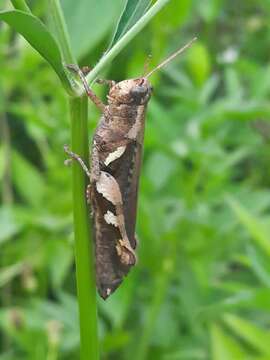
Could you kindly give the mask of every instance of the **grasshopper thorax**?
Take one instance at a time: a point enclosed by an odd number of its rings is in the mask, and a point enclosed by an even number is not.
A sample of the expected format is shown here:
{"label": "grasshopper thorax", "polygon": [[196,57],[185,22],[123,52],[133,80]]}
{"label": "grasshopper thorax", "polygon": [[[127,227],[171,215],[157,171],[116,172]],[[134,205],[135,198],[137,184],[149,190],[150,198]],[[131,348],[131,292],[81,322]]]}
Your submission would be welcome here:
{"label": "grasshopper thorax", "polygon": [[151,85],[148,80],[144,77],[141,78],[124,80],[115,84],[115,85],[111,87],[108,97],[109,104],[115,103],[119,104],[134,105],[143,105],[147,103],[150,98],[153,89]]}

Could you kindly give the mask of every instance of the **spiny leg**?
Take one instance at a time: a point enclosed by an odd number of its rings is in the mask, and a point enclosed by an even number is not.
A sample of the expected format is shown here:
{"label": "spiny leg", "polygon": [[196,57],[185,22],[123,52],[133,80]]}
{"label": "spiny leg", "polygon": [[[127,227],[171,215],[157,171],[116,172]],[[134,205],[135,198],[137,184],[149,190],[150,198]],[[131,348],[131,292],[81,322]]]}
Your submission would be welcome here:
{"label": "spiny leg", "polygon": [[120,257],[122,263],[126,265],[134,265],[136,262],[136,256],[128,238],[127,232],[126,231],[124,213],[122,196],[120,188],[118,183],[114,177],[110,174],[101,170],[99,179],[96,183],[96,190],[115,206],[116,215],[112,214],[109,210],[104,217],[106,222],[115,226],[118,227],[121,237],[117,242],[116,248],[117,252]]}
{"label": "spiny leg", "polygon": [[106,106],[95,94],[91,89],[88,84],[84,74],[83,72],[77,65],[73,64],[67,64],[66,67],[76,73],[80,78],[82,82],[86,92],[88,96],[92,101],[102,112],[103,113],[106,107]]}
{"label": "spiny leg", "polygon": [[[117,83],[113,80],[101,79],[99,78],[95,80],[95,83],[102,85],[108,85],[110,88],[116,84]],[[84,76],[88,75],[92,69],[92,67],[85,65],[87,66],[83,66],[80,68]]]}
{"label": "spiny leg", "polygon": [[86,65],[86,66],[81,67],[81,71],[83,72],[84,76],[88,75],[92,69],[92,67]]}
{"label": "spiny leg", "polygon": [[96,200],[94,196],[93,195],[93,186],[92,184],[88,184],[86,190],[86,196],[87,204],[91,206],[90,216],[93,217],[94,215],[94,209],[97,208]]}
{"label": "spiny leg", "polygon": [[87,166],[79,155],[73,152],[69,149],[68,145],[64,145],[64,150],[67,155],[72,159],[78,161],[84,171],[91,181],[91,174]]}
{"label": "spiny leg", "polygon": [[90,184],[88,184],[86,190],[86,195],[87,203],[90,205],[92,202],[93,197],[92,194],[92,185]]}
{"label": "spiny leg", "polygon": [[102,84],[104,84],[109,86],[110,88],[114,86],[116,83],[114,80],[98,79],[97,78],[95,82],[98,84],[104,85]]}
{"label": "spiny leg", "polygon": [[91,172],[90,179],[91,183],[98,181],[100,177],[100,171],[99,158],[98,149],[97,149],[95,140],[94,139],[91,156]]}
{"label": "spiny leg", "polygon": [[120,257],[122,263],[126,265],[135,265],[136,261],[136,256],[133,248],[132,247],[127,234],[125,224],[125,220],[123,210],[123,205],[124,204],[120,203],[115,205],[116,211],[117,221],[120,233],[121,233],[122,239],[117,240],[116,248],[117,252]]}
{"label": "spiny leg", "polygon": [[[90,174],[90,172],[83,160],[80,157],[80,156],[69,150],[68,146],[66,145],[64,146],[64,150],[70,157],[70,159],[68,159],[64,162],[68,165],[67,160],[74,160],[78,161],[81,166],[90,180],[90,184],[87,185],[86,192],[86,198],[88,205],[92,205],[93,198],[92,193],[91,172]],[[91,210],[91,214],[90,212],[91,218],[93,215],[93,210]]]}
{"label": "spiny leg", "polygon": [[[95,83],[102,85],[108,85],[110,88],[116,84],[117,83],[113,80],[110,80],[97,78],[95,81]],[[88,75],[92,69],[93,68],[87,65],[86,66],[82,66],[80,69],[84,76]],[[69,65],[68,66],[69,68]],[[73,69],[73,66],[72,67]]]}

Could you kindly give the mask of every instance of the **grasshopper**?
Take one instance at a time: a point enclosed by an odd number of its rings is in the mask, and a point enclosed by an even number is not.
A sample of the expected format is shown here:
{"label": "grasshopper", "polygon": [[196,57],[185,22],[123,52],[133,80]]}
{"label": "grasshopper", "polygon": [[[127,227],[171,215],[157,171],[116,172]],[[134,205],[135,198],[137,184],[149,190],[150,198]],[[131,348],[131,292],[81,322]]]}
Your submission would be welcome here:
{"label": "grasshopper", "polygon": [[83,72],[75,65],[68,65],[69,69],[77,73],[83,84],[87,95],[102,113],[98,126],[94,134],[91,152],[91,166],[90,171],[79,155],[72,152],[66,145],[64,149],[71,159],[78,161],[89,179],[89,183],[86,192],[87,202],[92,206],[95,247],[96,267],[96,281],[99,294],[104,299],[111,295],[118,287],[137,260],[135,252],[137,244],[135,232],[138,190],[143,147],[146,109],[152,93],[153,89],[148,79],[154,72],[165,65],[191,45],[196,39],[195,37],[186,45],[173,54],[146,75],[138,78],[125,80],[119,82],[104,80],[109,86],[109,92],[107,96],[108,104],[106,105],[97,97],[88,85]]}

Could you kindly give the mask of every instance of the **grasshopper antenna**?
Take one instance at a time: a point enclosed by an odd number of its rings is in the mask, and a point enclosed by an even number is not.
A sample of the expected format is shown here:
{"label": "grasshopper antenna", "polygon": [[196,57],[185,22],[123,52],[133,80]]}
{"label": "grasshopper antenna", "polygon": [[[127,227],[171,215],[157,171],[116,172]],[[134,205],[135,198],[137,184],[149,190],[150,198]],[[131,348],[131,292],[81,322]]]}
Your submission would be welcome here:
{"label": "grasshopper antenna", "polygon": [[144,64],[144,69],[143,76],[141,77],[145,77],[147,73],[147,72],[149,69],[149,65],[152,58],[152,56],[153,55],[149,54],[146,59],[146,60]]}
{"label": "grasshopper antenna", "polygon": [[177,56],[183,52],[191,46],[197,39],[197,37],[195,37],[184,46],[178,50],[162,62],[148,73],[145,77],[146,78],[150,77],[154,72],[163,67],[168,63],[174,59]]}

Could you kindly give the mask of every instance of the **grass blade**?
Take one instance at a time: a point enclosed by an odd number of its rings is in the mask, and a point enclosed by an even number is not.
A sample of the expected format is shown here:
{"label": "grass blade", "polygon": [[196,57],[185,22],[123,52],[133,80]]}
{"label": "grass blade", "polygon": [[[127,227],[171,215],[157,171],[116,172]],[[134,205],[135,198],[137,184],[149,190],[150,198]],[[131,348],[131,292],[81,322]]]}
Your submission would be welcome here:
{"label": "grass blade", "polygon": [[264,226],[256,217],[251,214],[240,204],[234,199],[232,197],[228,197],[227,200],[230,206],[234,212],[238,219],[246,228],[252,237],[254,241],[258,244],[267,255],[270,256],[270,243],[268,234]]}
{"label": "grass blade", "polygon": [[[91,83],[96,77],[119,53],[149,22],[170,0],[157,0],[155,4],[140,18],[132,28],[128,30],[116,44],[103,56],[95,67],[91,71],[87,76],[87,83]],[[84,91],[83,87],[81,87],[81,93],[85,92]]]}
{"label": "grass blade", "polygon": [[12,11],[6,11],[0,12],[0,20],[4,21],[24,37],[34,49],[38,51],[41,56],[50,63],[60,79],[63,85],[69,93],[73,94],[74,92],[72,89],[71,84],[67,75],[63,64],[60,50],[56,41],[44,24],[36,17],[28,13],[18,10],[14,10]]}
{"label": "grass blade", "polygon": [[266,355],[270,355],[269,343],[270,339],[270,333],[264,329],[258,327],[254,324],[246,320],[234,315],[230,314],[225,314],[223,319],[228,326],[241,338],[247,342],[258,351]]}
{"label": "grass blade", "polygon": [[142,17],[150,5],[151,4],[151,0],[127,0],[123,11],[119,19],[113,38],[111,43],[109,47],[109,49],[114,45],[115,45],[120,38]]}

